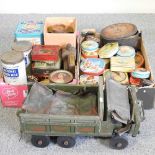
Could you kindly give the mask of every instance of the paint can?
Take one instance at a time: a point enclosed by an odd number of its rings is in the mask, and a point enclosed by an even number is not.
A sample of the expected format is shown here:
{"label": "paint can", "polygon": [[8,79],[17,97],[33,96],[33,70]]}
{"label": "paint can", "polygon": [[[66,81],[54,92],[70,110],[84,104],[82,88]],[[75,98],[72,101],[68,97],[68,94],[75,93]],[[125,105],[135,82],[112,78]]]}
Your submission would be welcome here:
{"label": "paint can", "polygon": [[4,76],[4,78],[5,82],[9,84],[16,85],[28,84],[27,83],[27,78],[26,74],[25,63],[23,53],[14,51],[10,51],[5,53],[1,56],[2,67]]}

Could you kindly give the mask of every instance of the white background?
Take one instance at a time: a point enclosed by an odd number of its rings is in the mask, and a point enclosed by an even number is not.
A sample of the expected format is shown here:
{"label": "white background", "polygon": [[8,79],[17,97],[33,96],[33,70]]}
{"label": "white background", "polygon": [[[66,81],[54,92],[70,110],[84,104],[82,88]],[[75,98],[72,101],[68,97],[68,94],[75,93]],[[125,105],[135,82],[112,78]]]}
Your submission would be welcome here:
{"label": "white background", "polygon": [[53,13],[155,13],[155,0],[0,0],[0,13],[48,13],[52,14]]}

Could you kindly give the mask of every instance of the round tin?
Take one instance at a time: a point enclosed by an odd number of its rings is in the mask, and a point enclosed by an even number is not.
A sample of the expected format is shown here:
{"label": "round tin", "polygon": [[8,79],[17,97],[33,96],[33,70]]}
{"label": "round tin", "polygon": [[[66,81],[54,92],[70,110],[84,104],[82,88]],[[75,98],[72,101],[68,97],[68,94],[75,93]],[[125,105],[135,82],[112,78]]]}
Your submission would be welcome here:
{"label": "round tin", "polygon": [[108,43],[101,48],[98,53],[100,58],[110,58],[116,54],[119,50],[119,47],[117,42],[113,42],[115,43]]}
{"label": "round tin", "polygon": [[135,60],[136,68],[141,68],[144,64],[144,59],[143,55],[139,52],[137,52],[135,56]]}
{"label": "round tin", "polygon": [[125,57],[135,57],[135,49],[133,47],[129,46],[121,46],[120,45],[119,50],[117,53],[118,56]]}
{"label": "round tin", "polygon": [[86,41],[83,41],[81,45],[82,50],[85,51],[93,51],[91,52],[98,50],[99,44],[97,42],[90,40]]}
{"label": "round tin", "polygon": [[50,72],[49,78],[50,82],[58,83],[61,84],[65,84],[71,82],[73,79],[73,74],[71,72],[64,70],[59,70],[55,71],[51,73]]}
{"label": "round tin", "polygon": [[134,70],[131,74],[134,78],[139,78],[141,79],[145,78],[149,78],[150,76],[150,71],[149,71],[144,68],[138,68]]}
{"label": "round tin", "polygon": [[140,78],[136,78],[131,75],[129,80],[131,85],[134,85],[139,86],[141,83],[141,79]]}
{"label": "round tin", "polygon": [[133,35],[136,34],[137,30],[137,28],[134,24],[128,23],[119,23],[111,25],[110,25],[106,27],[103,30],[102,28],[101,35],[102,37],[106,39],[112,40],[125,38]]}
{"label": "round tin", "polygon": [[129,82],[128,78],[128,74],[123,72],[113,72],[108,69],[104,72],[105,79],[107,77],[109,77],[115,81],[120,83],[123,84],[128,84]]}
{"label": "round tin", "polygon": [[95,58],[89,58],[85,59],[81,62],[80,67],[81,71],[85,74],[97,76],[103,74],[105,66],[104,60],[103,59]]}
{"label": "round tin", "polygon": [[98,52],[96,51],[94,52],[82,51],[82,54],[84,58],[98,58]]}
{"label": "round tin", "polygon": [[24,58],[26,67],[29,66],[30,62],[30,53],[32,50],[32,43],[28,41],[16,41],[18,42],[14,42],[11,47],[12,47],[12,50],[14,50],[18,52],[22,52],[24,54]]}
{"label": "round tin", "polygon": [[83,74],[83,75],[80,76],[80,84],[84,84],[85,86],[85,84],[92,85],[97,85],[99,81],[99,76],[95,76]]}
{"label": "round tin", "polygon": [[4,79],[6,83],[14,85],[18,85],[27,84],[27,79],[25,65],[23,53],[21,53],[14,51],[10,51],[5,53],[1,56],[1,59],[3,71]]}

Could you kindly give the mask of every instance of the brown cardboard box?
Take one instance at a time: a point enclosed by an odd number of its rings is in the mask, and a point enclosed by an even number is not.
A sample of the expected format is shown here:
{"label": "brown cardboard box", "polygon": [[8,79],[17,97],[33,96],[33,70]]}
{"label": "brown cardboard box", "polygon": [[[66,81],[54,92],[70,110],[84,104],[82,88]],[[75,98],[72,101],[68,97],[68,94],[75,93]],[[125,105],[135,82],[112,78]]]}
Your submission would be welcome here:
{"label": "brown cardboard box", "polygon": [[[73,46],[76,47],[76,42],[77,26],[77,22],[76,18],[72,17],[48,17],[45,19],[44,32],[44,44],[47,45],[58,45],[63,46],[67,44],[68,43],[69,43]],[[66,26],[67,26],[71,25],[74,31],[73,33],[48,33],[47,29],[48,27],[53,25],[57,25],[58,24],[62,24]]]}

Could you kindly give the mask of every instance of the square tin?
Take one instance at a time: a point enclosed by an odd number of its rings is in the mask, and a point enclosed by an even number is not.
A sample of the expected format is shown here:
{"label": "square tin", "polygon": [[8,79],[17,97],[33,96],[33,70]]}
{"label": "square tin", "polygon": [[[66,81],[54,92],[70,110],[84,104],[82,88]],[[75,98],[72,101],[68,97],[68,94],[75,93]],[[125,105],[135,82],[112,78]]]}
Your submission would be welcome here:
{"label": "square tin", "polygon": [[15,37],[16,41],[27,40],[25,41],[30,41],[33,45],[36,44],[43,44],[43,22],[39,21],[39,22],[32,21],[29,21],[25,22],[20,22],[17,26],[15,33]]}

